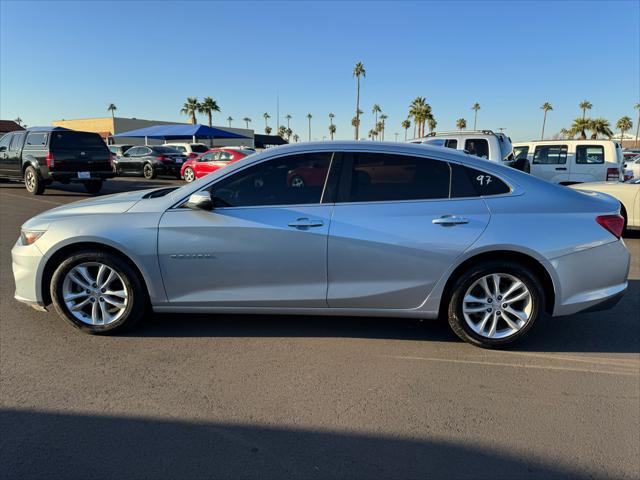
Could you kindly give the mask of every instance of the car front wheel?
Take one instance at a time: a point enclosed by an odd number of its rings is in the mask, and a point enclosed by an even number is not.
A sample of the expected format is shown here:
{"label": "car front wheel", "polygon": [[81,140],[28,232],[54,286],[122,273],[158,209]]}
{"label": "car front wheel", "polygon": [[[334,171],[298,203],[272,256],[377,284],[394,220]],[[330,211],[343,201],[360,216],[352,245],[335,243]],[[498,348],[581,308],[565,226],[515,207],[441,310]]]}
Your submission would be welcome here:
{"label": "car front wheel", "polygon": [[61,263],[54,273],[51,284],[51,296],[57,313],[74,326],[90,334],[109,334],[121,331],[134,325],[144,314],[147,302],[146,294],[139,276],[129,264],[117,255],[98,251],[81,251],[70,256]]}
{"label": "car front wheel", "polygon": [[189,167],[187,167],[184,171],[184,180],[188,183],[194,182],[195,178],[196,180],[194,170]]}
{"label": "car front wheel", "polygon": [[512,343],[522,338],[530,329],[539,315],[544,303],[544,292],[539,280],[529,269],[521,265],[502,262],[485,262],[474,266],[462,274],[454,284],[448,308],[448,320],[453,331],[464,341],[484,348],[498,348]]}

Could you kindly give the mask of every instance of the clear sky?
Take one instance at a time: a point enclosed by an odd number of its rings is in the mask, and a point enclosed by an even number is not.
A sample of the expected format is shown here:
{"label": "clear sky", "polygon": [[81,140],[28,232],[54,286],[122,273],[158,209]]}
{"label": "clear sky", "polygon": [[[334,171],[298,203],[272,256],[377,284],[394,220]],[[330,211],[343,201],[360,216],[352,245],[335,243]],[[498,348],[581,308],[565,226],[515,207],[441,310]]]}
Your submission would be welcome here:
{"label": "clear sky", "polygon": [[633,106],[640,98],[640,1],[385,2],[381,1],[339,2],[198,2],[178,1],[134,2],[61,1],[19,2],[0,0],[0,118],[13,119],[19,116],[29,125],[50,124],[51,120],[105,116],[108,103],[116,103],[118,116],[174,121],[186,121],[179,111],[187,96],[213,96],[222,108],[213,123],[225,125],[228,115],[234,118],[233,126],[243,126],[242,117],[249,116],[256,131],[264,128],[263,112],[270,112],[272,128],[276,123],[276,96],[279,92],[281,125],[287,112],[294,116],[290,126],[305,140],[307,136],[307,112],[312,114],[312,139],[327,136],[328,112],[336,114],[337,138],[353,138],[350,120],[354,115],[356,82],[352,75],[353,65],[361,60],[367,69],[361,92],[362,130],[366,133],[372,126],[371,106],[377,102],[388,116],[386,140],[403,131],[400,126],[412,98],[423,95],[432,106],[440,130],[455,128],[455,119],[462,117],[472,126],[471,104],[479,101],[478,128],[505,128],[514,141],[539,137],[543,114],[539,107],[548,100],[554,107],[547,120],[547,132],[554,133],[580,115],[577,103],[586,98],[594,104],[590,116],[607,118],[613,124],[624,115],[637,119]]}

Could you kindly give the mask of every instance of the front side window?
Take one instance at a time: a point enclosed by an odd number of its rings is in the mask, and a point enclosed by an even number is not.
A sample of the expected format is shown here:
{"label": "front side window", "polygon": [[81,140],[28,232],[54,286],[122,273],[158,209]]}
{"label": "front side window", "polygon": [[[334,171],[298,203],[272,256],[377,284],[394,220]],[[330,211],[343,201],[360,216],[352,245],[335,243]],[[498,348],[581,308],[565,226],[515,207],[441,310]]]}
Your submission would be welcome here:
{"label": "front side window", "polygon": [[320,152],[280,157],[266,161],[248,168],[216,183],[210,189],[215,205],[222,207],[237,207],[279,205],[315,204],[320,203],[330,164],[332,154],[328,152]]}
{"label": "front side window", "polygon": [[476,156],[487,159],[489,158],[489,145],[487,139],[469,139],[465,141],[465,147],[464,149],[468,154]]}
{"label": "front side window", "polygon": [[533,164],[566,164],[568,145],[546,145],[544,146],[536,146],[533,159]]}
{"label": "front side window", "polygon": [[26,141],[25,148],[42,148],[46,145],[47,139],[47,133],[37,133],[28,133]]}
{"label": "front side window", "polygon": [[209,152],[201,156],[198,161],[201,162],[208,162],[213,161],[213,152]]}
{"label": "front side window", "polygon": [[446,162],[417,157],[390,154],[368,153],[355,153],[351,175],[351,186],[348,201],[353,202],[412,200],[448,198],[449,194],[450,174],[450,168]]}
{"label": "front side window", "polygon": [[19,133],[14,135],[9,149],[13,151],[18,150],[19,150],[22,143],[22,139],[24,138],[24,133]]}
{"label": "front side window", "polygon": [[131,148],[125,152],[126,156],[135,156],[139,154],[141,148],[139,147],[135,147]]}
{"label": "front side window", "polygon": [[600,164],[604,163],[604,147],[600,145],[577,145],[576,148],[576,164]]}
{"label": "front side window", "polygon": [[529,151],[529,147],[527,146],[514,146],[513,151],[514,159],[517,160],[526,159],[528,155]]}
{"label": "front side window", "polygon": [[3,136],[0,140],[0,150],[3,151],[9,150],[8,149],[11,141],[13,137],[13,134],[8,134]]}

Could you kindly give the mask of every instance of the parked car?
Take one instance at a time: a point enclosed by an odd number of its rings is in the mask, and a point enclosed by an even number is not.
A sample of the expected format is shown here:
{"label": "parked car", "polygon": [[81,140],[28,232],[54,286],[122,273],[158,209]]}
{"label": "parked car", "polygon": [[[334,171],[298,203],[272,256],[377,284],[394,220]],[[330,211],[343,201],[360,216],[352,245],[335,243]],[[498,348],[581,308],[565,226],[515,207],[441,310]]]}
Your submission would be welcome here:
{"label": "parked car", "polygon": [[[142,318],[148,304],[157,312],[199,312],[346,315],[424,318],[447,317],[452,330],[463,340],[482,347],[499,347],[522,338],[542,312],[560,316],[613,305],[626,290],[630,256],[620,237],[623,224],[619,202],[608,195],[584,193],[554,185],[518,171],[450,150],[410,144],[335,141],[297,144],[269,149],[245,158],[183,187],[129,192],[98,201],[81,201],[43,213],[25,222],[12,254],[17,299],[41,309],[51,303],[67,322],[88,333],[105,334],[123,330]],[[310,164],[325,169],[324,184],[302,187],[290,185],[288,173]],[[403,176],[388,182],[367,182],[361,174],[379,166],[403,171]]]}
{"label": "parked car", "polygon": [[609,140],[547,140],[543,141],[520,142],[514,143],[514,157],[519,158],[527,158],[531,166],[530,174],[554,183],[565,185],[577,183],[603,181],[618,181],[623,180],[623,166],[622,153],[619,143]]}
{"label": "parked car", "polygon": [[625,172],[630,171],[633,176],[632,178],[640,178],[640,154],[625,160]]}
{"label": "parked car", "polygon": [[225,147],[212,149],[201,155],[184,163],[181,169],[181,175],[183,179],[189,183],[195,180],[213,172],[229,164],[239,160],[251,154],[255,153],[254,149]]}
{"label": "parked car", "polygon": [[102,138],[96,133],[69,130],[62,127],[34,127],[9,133],[0,138],[0,178],[23,181],[28,192],[35,195],[41,195],[47,186],[54,182],[69,183],[82,183],[88,193],[95,194],[101,190],[104,180],[114,177],[111,153]]}
{"label": "parked car", "polygon": [[640,149],[623,149],[622,153],[623,153],[624,162],[625,161],[629,160],[639,155],[640,155]]}
{"label": "parked car", "polygon": [[165,143],[165,146],[171,147],[177,150],[184,155],[189,159],[195,158],[207,152],[211,148],[205,144],[199,143],[187,143],[171,142],[169,143]]}
{"label": "parked car", "polygon": [[129,149],[133,147],[133,145],[125,144],[110,144],[112,145],[108,145],[109,150],[117,157],[118,156],[123,156],[125,152]]}
{"label": "parked car", "polygon": [[624,219],[624,228],[628,230],[640,230],[640,177],[623,182],[597,182],[576,184],[571,186],[571,188],[587,191],[605,193],[614,197],[621,203],[621,214]]}
{"label": "parked car", "polygon": [[490,130],[468,131],[460,131],[442,132],[433,132],[424,137],[416,139],[410,140],[410,143],[417,143],[450,148],[463,151],[471,155],[477,156],[484,159],[512,167],[522,171],[529,172],[529,166],[526,159],[514,159],[512,143],[510,138],[502,132],[496,133]]}
{"label": "parked car", "polygon": [[159,175],[166,175],[180,178],[180,170],[183,164],[186,160],[186,156],[182,154],[173,147],[161,146],[135,146],[127,150],[123,156],[116,157],[115,162],[115,170],[118,175],[124,175],[133,174],[138,175],[142,174],[147,179],[152,179]]}

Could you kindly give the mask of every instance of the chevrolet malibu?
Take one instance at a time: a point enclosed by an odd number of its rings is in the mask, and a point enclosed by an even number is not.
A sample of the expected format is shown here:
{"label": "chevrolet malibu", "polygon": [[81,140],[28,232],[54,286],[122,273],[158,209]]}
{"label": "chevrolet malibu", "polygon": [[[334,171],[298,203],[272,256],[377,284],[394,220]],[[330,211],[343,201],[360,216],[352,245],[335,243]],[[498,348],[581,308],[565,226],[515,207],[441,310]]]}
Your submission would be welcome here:
{"label": "chevrolet malibu", "polygon": [[[327,142],[290,145],[252,155],[183,187],[131,192],[87,200],[50,210],[27,221],[12,252],[17,299],[42,310],[52,303],[59,315],[78,329],[95,334],[115,333],[136,324],[150,307],[157,312],[187,312],[447,318],[452,330],[465,341],[483,347],[500,347],[522,338],[541,314],[560,316],[612,306],[626,290],[630,256],[620,236],[623,225],[619,202],[605,194],[575,191],[450,149],[421,145],[374,142]],[[322,181],[291,182],[291,173],[311,168]]]}

